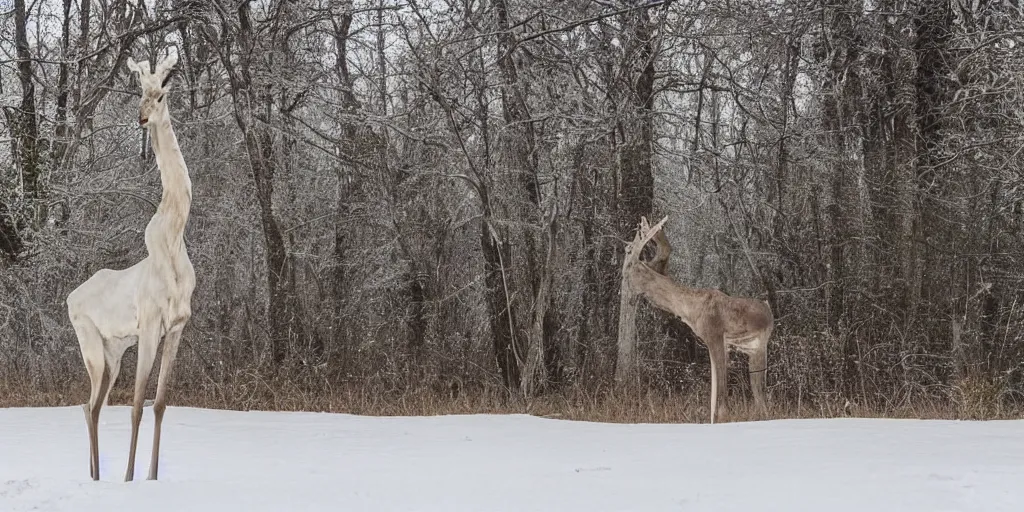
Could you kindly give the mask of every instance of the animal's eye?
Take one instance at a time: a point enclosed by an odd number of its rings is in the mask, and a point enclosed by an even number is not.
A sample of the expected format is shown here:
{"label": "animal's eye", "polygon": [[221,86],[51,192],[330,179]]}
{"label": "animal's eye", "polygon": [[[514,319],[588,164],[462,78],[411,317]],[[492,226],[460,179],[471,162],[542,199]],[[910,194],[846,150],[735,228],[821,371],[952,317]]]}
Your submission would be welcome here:
{"label": "animal's eye", "polygon": [[157,100],[158,102],[162,102],[162,101],[164,97],[163,93]]}

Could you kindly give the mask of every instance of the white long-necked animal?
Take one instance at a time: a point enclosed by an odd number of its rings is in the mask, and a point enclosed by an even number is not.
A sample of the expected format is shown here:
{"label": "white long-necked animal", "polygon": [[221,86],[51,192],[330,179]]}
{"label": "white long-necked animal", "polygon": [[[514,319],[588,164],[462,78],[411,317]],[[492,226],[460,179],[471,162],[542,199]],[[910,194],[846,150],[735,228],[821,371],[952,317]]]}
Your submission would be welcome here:
{"label": "white long-necked animal", "polygon": [[133,481],[136,447],[146,388],[161,339],[164,345],[156,397],[153,405],[155,423],[149,479],[157,479],[161,424],[166,405],[166,393],[183,329],[191,317],[191,299],[196,283],[195,273],[186,250],[183,236],[191,205],[191,181],[172,127],[167,105],[168,85],[178,58],[171,56],[162,60],[151,74],[149,61],[138,63],[129,58],[127,67],[137,74],[142,88],[139,115],[140,126],[148,128],[152,147],[160,173],[163,192],[160,204],[145,230],[145,240],[148,256],[130,268],[120,270],[102,269],[69,294],[66,302],[70,319],[74,327],[91,383],[90,401],[84,405],[90,440],[90,474],[94,481],[99,479],[98,423],[101,407],[107,402],[110,390],[117,378],[123,352],[138,343],[138,358],[132,415],[132,434],[125,481]]}

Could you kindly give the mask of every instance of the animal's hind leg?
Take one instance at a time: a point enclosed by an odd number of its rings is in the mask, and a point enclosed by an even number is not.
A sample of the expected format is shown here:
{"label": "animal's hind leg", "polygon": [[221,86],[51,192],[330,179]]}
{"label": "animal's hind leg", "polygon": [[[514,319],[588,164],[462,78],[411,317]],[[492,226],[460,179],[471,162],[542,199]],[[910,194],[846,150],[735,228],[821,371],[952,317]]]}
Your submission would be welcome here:
{"label": "animal's hind leg", "polygon": [[109,395],[118,378],[123,355],[123,351],[116,353],[107,353],[106,358],[107,368],[109,372],[109,384],[107,387],[103,402],[104,407],[105,406],[109,405]]}
{"label": "animal's hind leg", "polygon": [[160,324],[157,323],[140,332],[138,343],[137,369],[132,414],[132,429],[128,463],[125,476],[125,481],[132,481],[134,476],[135,456],[145,394],[160,339],[159,332]]}
{"label": "animal's hind leg", "polygon": [[151,463],[148,478],[150,480],[156,480],[158,475],[159,455],[162,421],[166,406],[166,395],[169,385],[182,333],[182,326],[173,328],[168,332],[164,339],[164,346],[158,382],[157,392],[153,407],[155,419],[154,430],[154,436],[152,448]]}
{"label": "animal's hind leg", "polygon": [[759,340],[758,345],[749,353],[749,365],[748,370],[752,392],[756,406],[763,417],[767,417],[767,406],[765,396],[765,380],[767,368],[767,343]]}
{"label": "animal's hind leg", "polygon": [[723,338],[719,335],[706,343],[711,361],[711,423],[720,422],[728,413],[726,404],[727,398],[727,387],[728,355]]}
{"label": "animal's hind leg", "polygon": [[91,388],[89,401],[82,406],[85,412],[89,436],[90,448],[90,475],[93,480],[100,480],[98,442],[98,419],[103,404],[101,399],[105,397],[110,385],[109,376],[106,367],[102,336],[91,321],[86,318],[79,317],[71,319],[78,338],[85,366],[90,379]]}

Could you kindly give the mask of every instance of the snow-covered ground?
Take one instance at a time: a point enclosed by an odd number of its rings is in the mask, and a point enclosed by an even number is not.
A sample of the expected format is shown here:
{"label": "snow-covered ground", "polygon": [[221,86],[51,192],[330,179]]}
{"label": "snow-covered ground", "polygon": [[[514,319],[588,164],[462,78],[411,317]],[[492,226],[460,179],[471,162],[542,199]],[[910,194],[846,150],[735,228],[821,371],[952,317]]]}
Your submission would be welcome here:
{"label": "snow-covered ground", "polygon": [[0,409],[0,511],[151,512],[174,511],[524,511],[759,511],[900,511],[1024,511],[1024,421],[971,422],[855,419],[780,421],[710,425],[624,425],[561,421],[524,416],[362,417],[343,414],[239,412],[170,407],[165,417],[159,482],[146,481],[152,434],[152,410],[145,410],[134,483],[122,483],[129,440],[129,407],[104,408],[100,428],[102,482],[88,478],[88,444],[83,412],[80,407]]}

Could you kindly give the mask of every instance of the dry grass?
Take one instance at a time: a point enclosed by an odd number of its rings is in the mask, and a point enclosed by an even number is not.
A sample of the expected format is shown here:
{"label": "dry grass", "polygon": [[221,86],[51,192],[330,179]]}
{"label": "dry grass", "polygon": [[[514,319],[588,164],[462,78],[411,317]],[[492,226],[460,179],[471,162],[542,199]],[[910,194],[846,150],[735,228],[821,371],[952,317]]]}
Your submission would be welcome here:
{"label": "dry grass", "polygon": [[[384,416],[408,416],[487,413],[494,414],[526,414],[557,419],[626,423],[703,423],[708,421],[708,393],[704,388],[690,393],[672,393],[655,390],[625,392],[608,389],[592,393],[573,388],[527,400],[513,396],[497,388],[486,388],[457,392],[420,387],[405,391],[383,391],[353,384],[327,389],[308,389],[289,381],[273,382],[253,377],[247,381],[212,389],[182,389],[171,391],[170,405],[237,410],[318,411]],[[991,405],[991,394],[983,387],[965,388],[965,393],[982,393],[983,400],[972,396],[964,400],[921,400],[911,405],[853,404],[844,400],[841,406],[835,400],[799,407],[773,400],[769,419],[856,417],[922,419],[1024,419],[1024,411],[1019,407],[999,407]],[[48,392],[34,391],[0,381],[0,407],[78,405],[87,399],[88,389],[83,386]],[[742,395],[730,398],[730,421],[764,420]],[[130,386],[119,386],[111,393],[111,404],[130,405],[132,397]]]}

